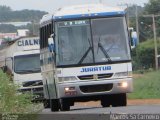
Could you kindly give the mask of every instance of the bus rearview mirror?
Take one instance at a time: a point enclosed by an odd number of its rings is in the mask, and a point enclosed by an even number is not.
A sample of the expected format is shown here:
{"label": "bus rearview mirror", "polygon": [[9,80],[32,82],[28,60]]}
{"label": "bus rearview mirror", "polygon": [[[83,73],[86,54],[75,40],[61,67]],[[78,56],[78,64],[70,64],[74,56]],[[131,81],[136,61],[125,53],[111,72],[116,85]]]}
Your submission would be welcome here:
{"label": "bus rearview mirror", "polygon": [[55,47],[54,40],[51,36],[51,38],[48,38],[48,47],[50,52],[55,52]]}

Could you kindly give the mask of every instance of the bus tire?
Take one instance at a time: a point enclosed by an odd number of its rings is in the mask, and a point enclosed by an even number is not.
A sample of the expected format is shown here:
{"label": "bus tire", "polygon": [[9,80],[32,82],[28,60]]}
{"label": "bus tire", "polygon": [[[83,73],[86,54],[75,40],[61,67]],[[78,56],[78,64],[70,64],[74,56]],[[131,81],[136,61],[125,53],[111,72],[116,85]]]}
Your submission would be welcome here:
{"label": "bus tire", "polygon": [[60,110],[63,111],[69,111],[70,109],[70,105],[68,101],[64,99],[60,99]]}
{"label": "bus tire", "polygon": [[52,112],[59,111],[59,100],[57,99],[51,99],[50,102],[50,107]]}
{"label": "bus tire", "polygon": [[122,93],[124,94],[117,94],[113,95],[112,106],[115,107],[126,106],[127,104],[127,97],[126,93]]}
{"label": "bus tire", "polygon": [[101,99],[101,103],[102,107],[110,107],[111,103],[111,101],[110,96],[105,96],[105,97]]}

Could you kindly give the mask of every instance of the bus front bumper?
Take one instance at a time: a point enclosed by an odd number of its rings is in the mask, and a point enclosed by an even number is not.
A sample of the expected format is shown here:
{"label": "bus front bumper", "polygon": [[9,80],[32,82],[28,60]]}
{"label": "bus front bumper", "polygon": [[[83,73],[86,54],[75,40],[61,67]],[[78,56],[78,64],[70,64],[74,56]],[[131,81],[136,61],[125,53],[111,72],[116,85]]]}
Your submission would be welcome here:
{"label": "bus front bumper", "polygon": [[105,80],[101,80],[89,81],[85,81],[69,83],[65,83],[57,84],[57,92],[58,98],[64,98],[81,97],[94,96],[115,94],[124,93],[129,93],[133,91],[132,78],[123,78],[125,79]]}

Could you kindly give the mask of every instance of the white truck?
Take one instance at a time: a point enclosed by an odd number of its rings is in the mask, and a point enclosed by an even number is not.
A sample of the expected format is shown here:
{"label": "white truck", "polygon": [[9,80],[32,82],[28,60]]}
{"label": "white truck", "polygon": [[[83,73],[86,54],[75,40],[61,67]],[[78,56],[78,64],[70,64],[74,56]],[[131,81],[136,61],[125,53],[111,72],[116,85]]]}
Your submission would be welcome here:
{"label": "white truck", "polygon": [[40,66],[40,57],[39,42],[39,38],[37,37],[22,37],[13,41],[7,42],[7,45],[3,48],[1,48],[0,53],[0,66],[4,72],[6,72],[11,75],[14,83],[18,85],[19,85],[19,91],[24,92],[28,91],[33,93],[35,95],[34,99],[43,99],[43,86],[41,73]]}

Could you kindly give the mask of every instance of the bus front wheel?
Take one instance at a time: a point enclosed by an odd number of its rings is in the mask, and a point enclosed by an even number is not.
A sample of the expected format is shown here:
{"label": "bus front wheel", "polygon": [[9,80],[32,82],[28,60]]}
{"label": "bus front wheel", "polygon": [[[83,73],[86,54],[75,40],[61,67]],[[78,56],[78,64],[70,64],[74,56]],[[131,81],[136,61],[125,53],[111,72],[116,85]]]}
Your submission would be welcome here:
{"label": "bus front wheel", "polygon": [[102,107],[110,107],[111,103],[111,99],[109,95],[106,96],[101,99],[101,103]]}
{"label": "bus front wheel", "polygon": [[69,101],[68,101],[65,99],[60,99],[60,107],[61,111],[69,111],[70,110],[70,106]]}
{"label": "bus front wheel", "polygon": [[113,107],[126,106],[127,104],[127,97],[126,93],[122,93],[124,94],[117,94],[113,95],[112,101],[112,105]]}

